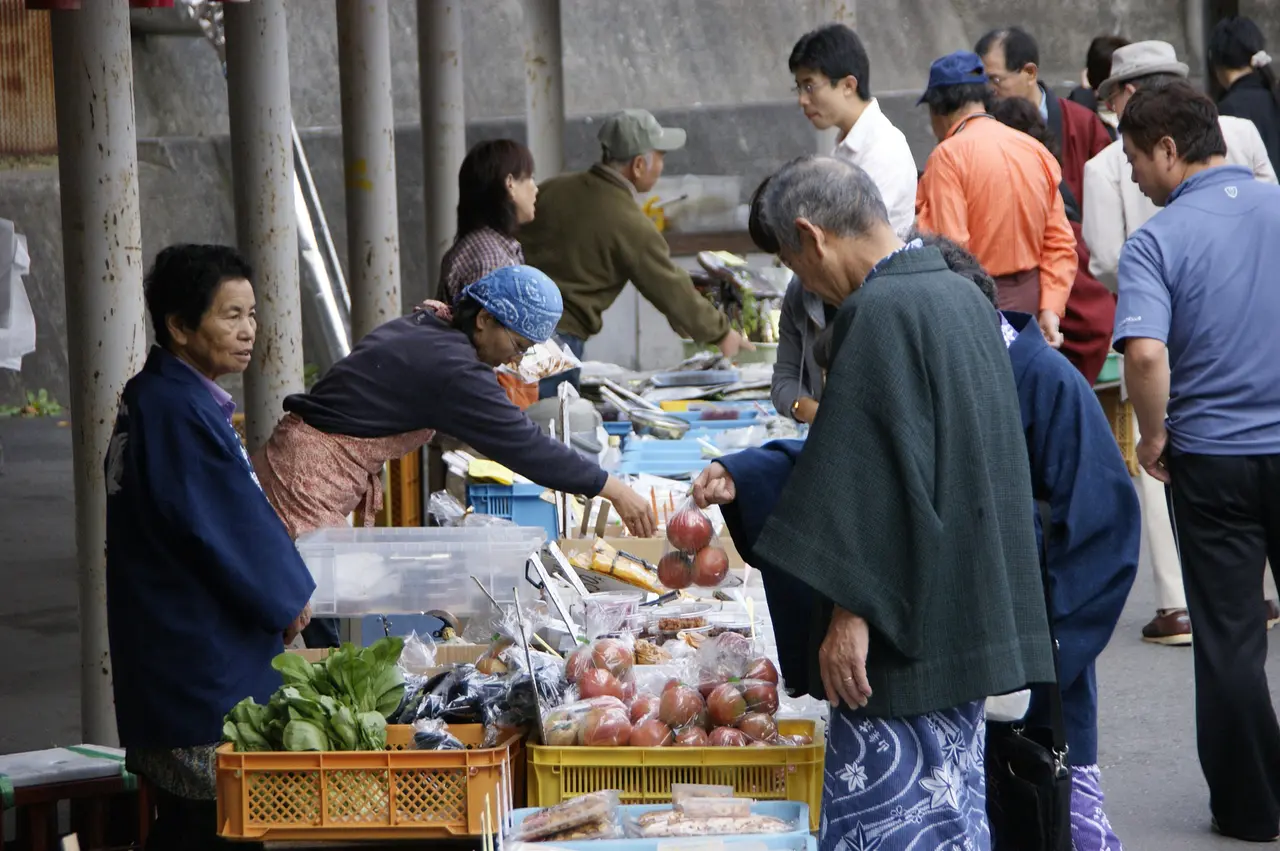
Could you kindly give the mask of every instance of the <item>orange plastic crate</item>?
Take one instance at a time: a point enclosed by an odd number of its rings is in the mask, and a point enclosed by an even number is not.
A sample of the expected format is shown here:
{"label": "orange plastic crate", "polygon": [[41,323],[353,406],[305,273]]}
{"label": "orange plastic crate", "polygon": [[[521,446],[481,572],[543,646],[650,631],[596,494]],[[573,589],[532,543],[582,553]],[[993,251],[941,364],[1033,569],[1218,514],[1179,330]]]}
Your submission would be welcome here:
{"label": "orange plastic crate", "polygon": [[804,734],[816,739],[811,745],[762,748],[710,747],[697,748],[655,747],[600,747],[527,745],[529,806],[549,807],[576,796],[603,790],[618,790],[623,804],[656,804],[669,802],[672,783],[691,783],[733,786],[736,795],[763,801],[792,801],[808,803],[812,830],[817,830],[823,783],[824,742],[818,739],[815,722],[807,720],[779,720],[779,732],[785,735]]}
{"label": "orange plastic crate", "polygon": [[469,748],[463,751],[412,751],[413,728],[405,725],[389,725],[387,752],[237,752],[227,743],[217,751],[218,833],[224,838],[260,841],[365,840],[429,839],[480,834],[486,794],[496,823],[500,800],[506,808],[524,806],[524,756],[520,735],[514,735],[496,748],[480,749],[484,733],[482,725],[454,725],[448,729]]}

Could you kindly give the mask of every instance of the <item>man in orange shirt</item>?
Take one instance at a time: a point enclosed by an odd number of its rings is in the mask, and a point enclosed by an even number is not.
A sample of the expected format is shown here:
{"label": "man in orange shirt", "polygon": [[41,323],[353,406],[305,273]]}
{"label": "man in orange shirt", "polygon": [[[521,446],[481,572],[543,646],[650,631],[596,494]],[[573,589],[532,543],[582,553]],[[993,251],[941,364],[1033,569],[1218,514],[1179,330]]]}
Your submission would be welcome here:
{"label": "man in orange shirt", "polygon": [[947,237],[968,249],[997,280],[999,308],[1029,313],[1037,317],[1047,341],[1056,348],[1063,342],[1059,327],[1077,269],[1075,241],[1058,187],[1062,180],[1061,169],[1051,153],[1036,140],[995,120],[986,112],[985,103],[989,96],[988,79],[980,58],[972,52],[958,51],[932,63],[928,87],[919,102],[928,104],[932,126],[939,143],[930,156],[918,187],[916,207],[918,227]]}

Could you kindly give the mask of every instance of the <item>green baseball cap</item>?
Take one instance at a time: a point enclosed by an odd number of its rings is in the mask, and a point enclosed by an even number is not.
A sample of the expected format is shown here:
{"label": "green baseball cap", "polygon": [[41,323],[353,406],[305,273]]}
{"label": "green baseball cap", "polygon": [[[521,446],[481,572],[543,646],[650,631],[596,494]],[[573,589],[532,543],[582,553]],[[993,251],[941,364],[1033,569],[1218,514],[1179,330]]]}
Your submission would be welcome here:
{"label": "green baseball cap", "polygon": [[663,128],[651,113],[642,109],[627,109],[616,113],[605,119],[598,133],[598,139],[609,159],[621,161],[628,160],[655,150],[665,152],[680,149],[686,144],[686,130],[675,128]]}

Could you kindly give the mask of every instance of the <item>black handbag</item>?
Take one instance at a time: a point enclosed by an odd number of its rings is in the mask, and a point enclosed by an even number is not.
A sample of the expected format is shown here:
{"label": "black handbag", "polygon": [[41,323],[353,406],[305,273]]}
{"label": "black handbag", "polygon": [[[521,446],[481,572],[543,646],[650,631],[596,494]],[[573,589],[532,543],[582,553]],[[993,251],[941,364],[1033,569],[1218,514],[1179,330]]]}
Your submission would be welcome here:
{"label": "black handbag", "polygon": [[1070,820],[1070,803],[1072,784],[1058,676],[1058,648],[1052,632],[1049,577],[1047,570],[1047,543],[1050,530],[1048,509],[1040,503],[1042,535],[1041,569],[1052,641],[1055,679],[1049,689],[1050,728],[1028,727],[1022,723],[988,722],[986,749],[987,807],[993,851],[1072,851]]}

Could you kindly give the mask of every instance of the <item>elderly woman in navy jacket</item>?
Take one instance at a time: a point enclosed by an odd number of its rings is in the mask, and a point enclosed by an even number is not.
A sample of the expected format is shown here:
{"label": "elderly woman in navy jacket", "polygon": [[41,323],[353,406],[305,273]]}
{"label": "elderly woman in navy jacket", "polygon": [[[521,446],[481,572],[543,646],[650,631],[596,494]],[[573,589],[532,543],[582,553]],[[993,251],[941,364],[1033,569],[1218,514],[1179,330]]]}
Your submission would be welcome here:
{"label": "elderly woman in navy jacket", "polygon": [[126,384],[106,462],[108,623],[118,730],[130,770],[147,778],[157,790],[158,819],[146,848],[205,848],[217,844],[213,757],[226,712],[246,696],[264,703],[281,682],[270,662],[307,622],[314,583],[284,527],[261,490],[231,420],[236,404],[214,379],[246,370],[257,333],[250,267],[233,249],[221,246],[178,245],[162,250],[144,284],[156,342],[142,371]]}

